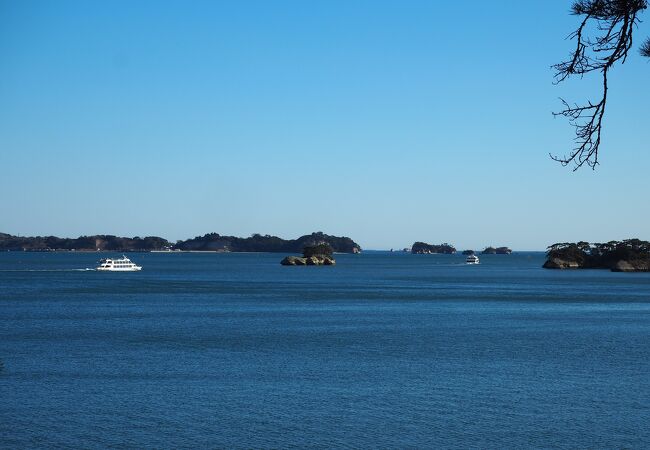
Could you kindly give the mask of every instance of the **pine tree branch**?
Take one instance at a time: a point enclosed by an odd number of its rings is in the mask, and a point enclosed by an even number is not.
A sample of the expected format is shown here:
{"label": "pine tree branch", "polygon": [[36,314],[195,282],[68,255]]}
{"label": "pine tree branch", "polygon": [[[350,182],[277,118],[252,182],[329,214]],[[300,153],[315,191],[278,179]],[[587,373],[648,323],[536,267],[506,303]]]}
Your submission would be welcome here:
{"label": "pine tree branch", "polygon": [[[564,166],[574,163],[574,171],[586,164],[593,169],[599,164],[598,159],[603,119],[606,107],[608,88],[608,72],[618,62],[624,65],[633,43],[633,31],[639,24],[638,14],[647,7],[647,0],[577,0],[572,6],[572,13],[576,15],[585,15],[577,30],[570,34],[569,38],[576,41],[576,45],[569,59],[552,66],[556,70],[554,83],[559,83],[574,75],[583,76],[592,72],[600,72],[602,79],[602,92],[600,100],[595,103],[588,101],[586,105],[571,105],[562,99],[564,109],[553,115],[567,117],[570,124],[574,126],[576,147],[567,155],[560,157],[550,154],[551,158]],[[587,36],[587,28],[593,22],[598,33],[593,39]],[[641,48],[642,55],[650,57],[650,38]]]}

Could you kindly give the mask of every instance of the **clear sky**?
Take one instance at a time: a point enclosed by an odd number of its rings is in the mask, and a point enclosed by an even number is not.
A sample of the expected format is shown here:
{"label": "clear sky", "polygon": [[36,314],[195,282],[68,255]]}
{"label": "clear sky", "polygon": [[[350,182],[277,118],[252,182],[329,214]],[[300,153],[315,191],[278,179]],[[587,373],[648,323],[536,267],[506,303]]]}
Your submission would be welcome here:
{"label": "clear sky", "polygon": [[[598,95],[598,81],[586,79],[554,87],[550,65],[568,56],[572,44],[564,39],[578,21],[567,14],[571,1],[502,2],[364,1],[0,1],[0,233],[73,237],[83,234],[158,235],[175,241],[210,232],[246,236],[257,232],[291,238],[314,231],[350,236],[366,248],[404,247],[416,240],[480,249],[490,244],[540,250],[557,241],[603,241],[633,237],[650,239],[650,125],[648,119],[650,63],[635,50],[625,65],[613,69],[599,169],[574,172],[548,159],[548,152],[564,153],[572,147],[573,130],[564,119],[552,118],[562,96],[578,102]],[[639,27],[637,43],[650,34],[650,22]]]}

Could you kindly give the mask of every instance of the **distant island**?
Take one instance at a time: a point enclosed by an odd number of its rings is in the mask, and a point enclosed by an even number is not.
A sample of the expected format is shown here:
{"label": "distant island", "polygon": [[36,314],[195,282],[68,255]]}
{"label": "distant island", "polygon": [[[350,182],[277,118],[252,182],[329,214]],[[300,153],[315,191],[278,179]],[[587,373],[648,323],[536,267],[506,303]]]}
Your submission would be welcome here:
{"label": "distant island", "polygon": [[499,247],[495,248],[490,246],[485,248],[482,252],[482,254],[511,254],[512,252],[511,248],[505,247]]}
{"label": "distant island", "polygon": [[321,232],[315,232],[292,240],[286,240],[275,236],[255,234],[247,238],[243,238],[231,236],[222,236],[216,233],[212,233],[186,240],[177,241],[174,245],[164,238],[154,236],[129,238],[106,235],[82,236],[78,238],[61,238],[53,236],[40,237],[20,237],[0,232],[0,251],[110,251],[119,252],[148,251],[201,251],[224,252],[268,252],[287,253],[302,252],[305,247],[326,243],[337,253],[360,253],[361,247],[349,237],[340,237],[328,235]]}
{"label": "distant island", "polygon": [[422,242],[415,242],[411,248],[411,253],[416,254],[452,254],[456,252],[456,248],[449,244],[445,243],[437,245],[433,245]]}
{"label": "distant island", "polygon": [[[418,241],[414,243],[411,249],[411,253],[416,254],[453,254],[457,251],[455,247],[447,243],[437,245],[433,245]],[[482,250],[482,254],[511,254],[512,250],[507,247],[499,247],[495,248],[490,246]],[[463,255],[474,255],[476,251],[467,249],[462,252]]]}
{"label": "distant island", "polygon": [[596,243],[592,244],[582,241],[575,243],[557,243],[548,247],[547,260],[542,267],[549,269],[608,269],[619,272],[650,272],[650,242],[634,239],[619,241],[612,241],[605,243]]}

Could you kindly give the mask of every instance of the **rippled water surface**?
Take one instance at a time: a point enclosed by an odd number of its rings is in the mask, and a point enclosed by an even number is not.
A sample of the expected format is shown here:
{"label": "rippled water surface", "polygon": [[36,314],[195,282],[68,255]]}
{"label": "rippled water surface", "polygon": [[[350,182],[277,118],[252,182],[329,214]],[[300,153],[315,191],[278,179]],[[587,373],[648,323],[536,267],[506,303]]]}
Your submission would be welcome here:
{"label": "rippled water surface", "polygon": [[281,267],[279,254],[130,254],[131,259],[145,267],[141,273],[102,273],[83,269],[95,267],[99,255],[85,253],[0,253],[0,448],[62,447],[462,447],[650,448],[650,274],[620,274],[603,271],[550,271],[541,269],[543,253],[482,256],[480,266],[466,266],[461,255],[414,255],[367,252],[361,255],[338,255],[336,267]]}

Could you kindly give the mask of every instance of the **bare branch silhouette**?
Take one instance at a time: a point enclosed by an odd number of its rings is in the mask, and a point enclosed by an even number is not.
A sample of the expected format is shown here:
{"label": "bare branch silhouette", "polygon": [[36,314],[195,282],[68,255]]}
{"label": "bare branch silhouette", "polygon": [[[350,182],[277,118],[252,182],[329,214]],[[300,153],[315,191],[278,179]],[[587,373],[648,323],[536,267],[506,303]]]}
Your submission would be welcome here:
{"label": "bare branch silhouette", "polygon": [[[575,128],[575,147],[569,154],[561,157],[550,154],[551,158],[564,166],[574,163],[574,171],[586,164],[594,169],[598,164],[598,154],[601,142],[602,123],[606,107],[608,88],[608,72],[616,62],[625,63],[633,42],[633,31],[640,22],[638,14],[647,8],[647,0],[578,0],[572,4],[572,14],[584,17],[578,29],[567,37],[576,41],[576,45],[569,59],[554,65],[556,84],[574,75],[583,76],[592,72],[600,72],[602,79],[602,93],[599,102],[587,101],[586,105],[570,104],[561,98],[564,108],[553,115],[566,117]],[[640,48],[643,55],[650,56],[650,39]],[[596,34],[593,38],[589,36],[589,31]]]}

